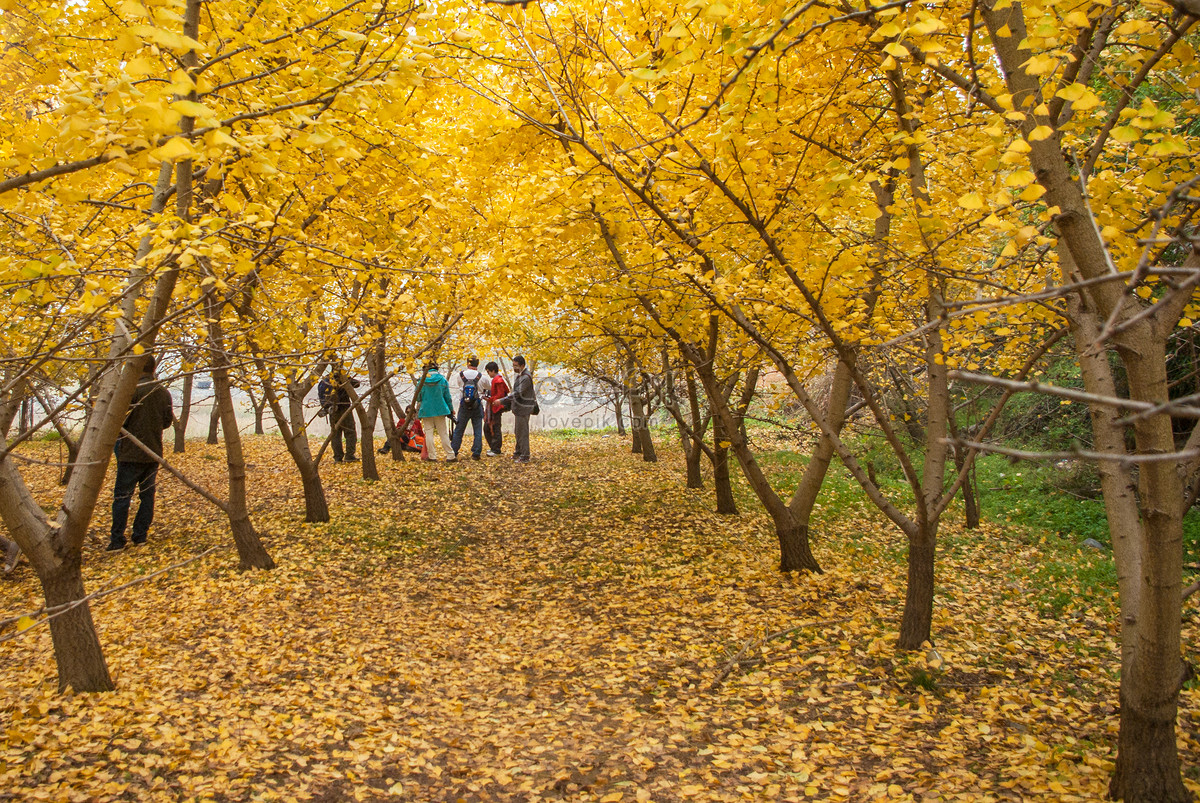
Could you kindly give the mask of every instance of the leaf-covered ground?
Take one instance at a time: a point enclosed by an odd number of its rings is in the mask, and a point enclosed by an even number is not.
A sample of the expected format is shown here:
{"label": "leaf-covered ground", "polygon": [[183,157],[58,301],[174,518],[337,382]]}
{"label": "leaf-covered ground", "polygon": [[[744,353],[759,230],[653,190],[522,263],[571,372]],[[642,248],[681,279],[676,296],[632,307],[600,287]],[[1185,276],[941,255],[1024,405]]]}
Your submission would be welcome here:
{"label": "leaf-covered ground", "polygon": [[[898,534],[864,511],[816,527],[824,576],[781,576],[776,570],[774,536],[761,513],[721,518],[710,512],[710,493],[685,490],[678,455],[668,449],[661,464],[641,464],[616,437],[534,438],[535,463],[522,467],[502,459],[446,465],[382,462],[383,482],[364,483],[355,464],[323,470],[334,520],[306,526],[297,476],[277,439],[249,441],[255,519],[280,567],[272,572],[237,572],[233,549],[224,549],[93,605],[117,692],[104,695],[58,695],[48,630],[42,625],[0,646],[0,800],[333,800],[484,801],[877,800],[1093,800],[1104,796],[1115,741],[1117,640],[1110,603],[1070,606],[1060,618],[1047,617],[1037,586],[1044,547],[1036,536],[988,527],[968,536],[947,527],[941,555],[935,628],[938,655],[897,653],[893,645],[903,597],[903,552]],[[107,494],[85,554],[88,591],[115,586],[228,541],[218,513],[166,478],[149,547],[106,555]],[[0,619],[33,610],[40,604],[37,582],[25,564],[0,584]],[[218,489],[223,458],[219,448],[195,443],[173,461]],[[1187,691],[1180,716],[1180,745],[1191,778],[1198,763],[1196,697]],[[48,494],[55,480],[49,468],[33,482]]]}

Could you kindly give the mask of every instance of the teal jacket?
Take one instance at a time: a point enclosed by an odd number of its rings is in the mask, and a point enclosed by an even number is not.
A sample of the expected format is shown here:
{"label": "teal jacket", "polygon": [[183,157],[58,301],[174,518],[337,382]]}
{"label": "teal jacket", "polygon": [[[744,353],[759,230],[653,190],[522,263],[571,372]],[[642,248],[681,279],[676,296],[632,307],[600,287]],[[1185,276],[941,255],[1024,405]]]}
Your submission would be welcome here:
{"label": "teal jacket", "polygon": [[451,415],[452,409],[452,398],[447,380],[435,370],[430,370],[426,377],[419,401],[419,418],[432,418]]}

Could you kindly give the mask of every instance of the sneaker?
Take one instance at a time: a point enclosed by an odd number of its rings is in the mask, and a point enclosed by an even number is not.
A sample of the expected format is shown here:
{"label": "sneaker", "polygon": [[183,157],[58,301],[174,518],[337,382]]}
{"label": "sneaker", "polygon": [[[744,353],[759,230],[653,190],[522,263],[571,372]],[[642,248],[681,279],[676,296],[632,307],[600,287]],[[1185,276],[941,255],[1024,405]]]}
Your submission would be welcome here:
{"label": "sneaker", "polygon": [[344,462],[350,463],[353,462],[358,462],[358,458],[352,455],[345,458]]}
{"label": "sneaker", "polygon": [[106,551],[119,551],[125,548],[125,541],[117,541],[113,540],[106,547]]}
{"label": "sneaker", "polygon": [[334,458],[333,461],[335,463],[341,463],[344,461],[340,458]]}
{"label": "sneaker", "polygon": [[513,459],[518,463],[527,464],[531,461],[529,457],[518,457]]}
{"label": "sneaker", "polygon": [[147,538],[143,538],[139,539],[137,538],[133,538],[131,543],[135,546],[141,546],[147,544]]}
{"label": "sneaker", "polygon": [[445,459],[446,464],[447,463],[453,463],[458,461],[458,460],[457,456],[453,456]]}
{"label": "sneaker", "polygon": [[479,454],[472,454],[471,460],[477,461],[481,460],[481,455]]}
{"label": "sneaker", "polygon": [[486,453],[487,458],[488,457],[495,457],[499,456],[499,454],[490,450]]}

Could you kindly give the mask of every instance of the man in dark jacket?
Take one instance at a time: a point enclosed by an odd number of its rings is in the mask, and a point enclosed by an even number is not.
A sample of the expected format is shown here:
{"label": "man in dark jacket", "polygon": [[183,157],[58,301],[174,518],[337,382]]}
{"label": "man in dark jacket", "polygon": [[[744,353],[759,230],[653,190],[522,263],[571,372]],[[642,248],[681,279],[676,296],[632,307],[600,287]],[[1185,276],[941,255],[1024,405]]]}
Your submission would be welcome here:
{"label": "man in dark jacket", "polygon": [[510,395],[511,401],[511,408],[514,418],[515,451],[513,457],[516,462],[527,464],[530,460],[529,439],[530,415],[536,415],[539,411],[531,375],[526,366],[525,358],[521,355],[516,355],[513,359],[514,376]]}
{"label": "man in dark jacket", "polygon": [[321,380],[318,386],[318,399],[322,409],[322,413],[329,416],[332,438],[331,446],[335,463],[357,461],[355,454],[357,443],[357,434],[354,420],[353,403],[347,388],[359,386],[359,381],[346,373],[340,362],[333,362],[329,375]]}
{"label": "man in dark jacket", "polygon": [[124,433],[130,435],[161,458],[163,452],[162,431],[174,423],[175,418],[170,393],[154,378],[155,362],[151,356],[147,361],[123,426],[123,432],[116,442],[115,451],[117,466],[112,512],[112,523],[109,550],[120,550],[126,545],[125,530],[134,489],[139,489],[139,504],[132,528],[132,540],[134,544],[145,544],[153,518],[158,462]]}

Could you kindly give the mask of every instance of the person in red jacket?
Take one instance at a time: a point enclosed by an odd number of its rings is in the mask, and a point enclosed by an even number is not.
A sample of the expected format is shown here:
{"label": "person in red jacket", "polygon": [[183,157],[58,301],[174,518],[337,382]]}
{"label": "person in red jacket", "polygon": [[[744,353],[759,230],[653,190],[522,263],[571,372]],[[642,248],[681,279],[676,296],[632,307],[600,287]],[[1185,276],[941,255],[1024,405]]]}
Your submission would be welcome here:
{"label": "person in red jacket", "polygon": [[486,363],[485,370],[491,380],[488,396],[488,402],[485,412],[484,433],[489,449],[487,453],[488,457],[499,456],[502,452],[502,423],[503,405],[501,400],[509,394],[509,386],[499,371],[499,366],[495,361]]}

